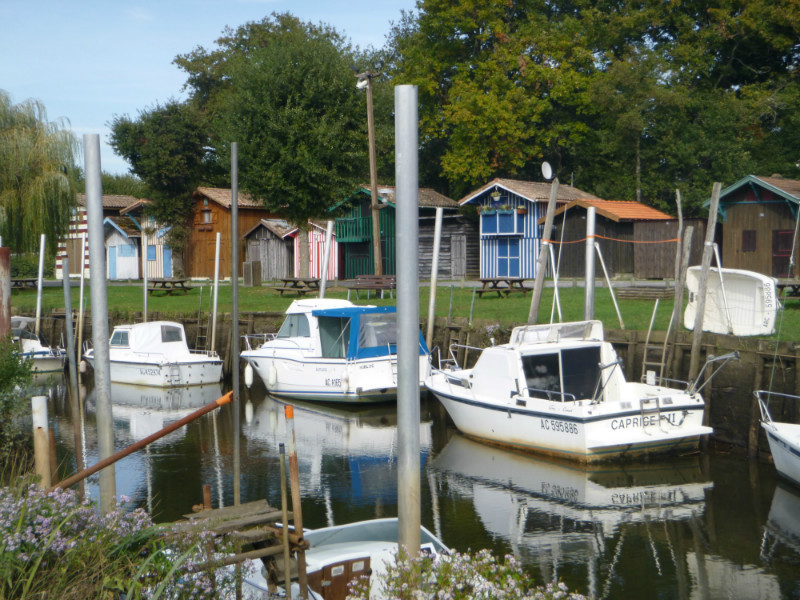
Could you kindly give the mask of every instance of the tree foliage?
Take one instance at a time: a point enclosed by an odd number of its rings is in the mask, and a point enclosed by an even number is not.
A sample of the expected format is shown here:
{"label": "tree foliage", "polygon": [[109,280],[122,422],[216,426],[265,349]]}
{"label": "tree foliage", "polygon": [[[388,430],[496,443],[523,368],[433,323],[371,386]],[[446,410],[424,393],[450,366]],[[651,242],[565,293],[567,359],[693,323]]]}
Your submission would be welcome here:
{"label": "tree foliage", "polygon": [[76,201],[76,188],[73,173],[77,172],[76,157],[78,146],[77,141],[65,121],[48,122],[44,105],[33,99],[14,105],[7,93],[0,89],[0,233],[4,244],[16,252],[31,252],[39,250],[39,235],[45,233],[49,253],[54,255],[59,237],[67,231],[72,209]]}

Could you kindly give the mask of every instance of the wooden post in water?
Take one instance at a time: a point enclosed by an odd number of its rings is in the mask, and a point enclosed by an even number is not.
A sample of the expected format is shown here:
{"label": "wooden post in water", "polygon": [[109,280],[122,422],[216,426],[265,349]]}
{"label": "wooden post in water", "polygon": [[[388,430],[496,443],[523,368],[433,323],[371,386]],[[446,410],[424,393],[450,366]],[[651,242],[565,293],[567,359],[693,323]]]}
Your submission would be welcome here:
{"label": "wooden post in water", "polygon": [[689,380],[693,381],[697,376],[699,369],[700,352],[703,334],[703,327],[707,290],[707,282],[713,250],[713,244],[721,186],[720,182],[715,182],[713,186],[706,233],[698,292],[697,312],[695,316],[689,371]]}
{"label": "wooden post in water", "polygon": [[[285,415],[288,427],[289,457],[289,465],[294,525],[295,531],[302,535],[303,530],[302,511],[300,492],[298,459],[296,449],[295,425],[292,405],[285,405]],[[308,598],[308,585],[306,573],[306,564],[305,553],[303,549],[297,549],[297,555],[298,577],[300,588],[300,594],[302,598]]]}
{"label": "wooden post in water", "polygon": [[[681,325],[682,302],[685,285],[686,273],[690,256],[694,227],[688,226],[685,232],[678,235],[682,240],[682,244],[678,244],[679,250],[676,259],[676,274],[674,296],[674,303],[672,321],[672,327],[670,330],[669,335],[665,340],[665,347],[667,354],[665,355],[665,369],[671,369],[671,360],[675,352],[673,341],[676,337]],[[673,368],[672,372],[677,374],[677,368]],[[664,375],[668,377],[669,373],[665,371]]]}
{"label": "wooden post in water", "polygon": [[429,349],[432,347],[432,342],[434,329],[436,297],[438,274],[438,266],[441,238],[443,211],[443,207],[436,207],[435,220],[433,251],[430,286],[428,317],[426,343]]}
{"label": "wooden post in water", "polygon": [[282,528],[284,569],[284,585],[287,592],[290,590],[291,574],[291,568],[289,532],[288,502],[286,476],[286,459],[285,444],[279,443],[280,464],[281,494]]}
{"label": "wooden post in water", "polygon": [[35,319],[35,334],[38,336],[41,332],[42,293],[44,270],[45,246],[46,238],[45,234],[41,234],[40,241],[40,247],[38,273],[37,284],[37,295]]}
{"label": "wooden post in water", "polygon": [[51,474],[49,444],[47,401],[47,396],[36,396],[31,399],[32,406],[35,472],[40,478],[39,486],[43,489],[48,489],[51,485]]}
{"label": "wooden post in water", "polygon": [[551,190],[547,208],[546,217],[541,240],[535,280],[528,320],[528,324],[536,324],[538,317],[538,313],[545,281],[546,271],[549,256],[549,252],[547,247],[550,243],[550,239],[558,193],[559,181],[556,176],[551,183]]}
{"label": "wooden post in water", "polygon": [[10,312],[11,290],[10,265],[10,249],[6,248],[0,247],[0,338],[4,337],[10,333]]}

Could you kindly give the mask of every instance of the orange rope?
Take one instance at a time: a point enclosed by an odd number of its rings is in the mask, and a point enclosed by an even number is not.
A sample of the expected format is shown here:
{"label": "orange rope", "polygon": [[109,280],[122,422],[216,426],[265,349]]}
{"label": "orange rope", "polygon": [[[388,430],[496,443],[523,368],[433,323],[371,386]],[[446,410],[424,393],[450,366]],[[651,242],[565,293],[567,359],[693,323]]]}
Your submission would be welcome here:
{"label": "orange rope", "polygon": [[[682,240],[679,238],[668,239],[662,240],[644,241],[626,240],[604,236],[595,234],[596,235],[590,237],[625,243],[640,244],[672,243],[676,243]],[[571,244],[585,242],[589,237],[585,237],[581,239],[566,241],[559,241],[546,239],[541,241],[552,244]]]}

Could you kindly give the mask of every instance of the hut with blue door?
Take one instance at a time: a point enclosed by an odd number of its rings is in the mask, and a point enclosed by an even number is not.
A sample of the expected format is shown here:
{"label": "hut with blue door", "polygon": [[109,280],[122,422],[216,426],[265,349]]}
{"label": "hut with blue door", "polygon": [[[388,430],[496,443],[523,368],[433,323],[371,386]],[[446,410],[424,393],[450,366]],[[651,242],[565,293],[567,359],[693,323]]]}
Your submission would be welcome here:
{"label": "hut with blue door", "polygon": [[[551,188],[551,183],[543,183],[497,178],[459,200],[460,206],[473,206],[479,211],[480,243],[480,278],[508,277],[535,278],[541,240],[541,227],[536,222],[546,214]],[[595,196],[568,185],[560,185],[558,191],[558,204],[562,205],[580,199],[600,200]]]}

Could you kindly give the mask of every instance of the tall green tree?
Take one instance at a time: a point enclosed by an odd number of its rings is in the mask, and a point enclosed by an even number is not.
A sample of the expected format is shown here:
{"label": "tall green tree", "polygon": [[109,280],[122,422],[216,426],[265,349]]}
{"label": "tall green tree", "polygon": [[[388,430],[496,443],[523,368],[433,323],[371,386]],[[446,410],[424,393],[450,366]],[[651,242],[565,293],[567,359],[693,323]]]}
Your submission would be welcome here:
{"label": "tall green tree", "polygon": [[[362,98],[358,96],[351,67],[357,59],[354,51],[334,29],[302,22],[289,14],[275,14],[259,22],[245,25],[218,40],[219,49],[209,51],[199,48],[175,62],[189,74],[188,83],[193,99],[213,116],[212,144],[222,164],[229,161],[231,142],[237,142],[239,150],[239,181],[241,188],[303,228],[307,219],[325,217],[333,205],[351,194],[366,172],[366,113]],[[307,269],[308,261],[301,256],[300,264]],[[308,247],[301,242],[301,252]]]}
{"label": "tall green tree", "polygon": [[30,252],[39,250],[39,234],[46,234],[48,252],[54,255],[58,240],[67,231],[72,209],[76,202],[76,188],[73,173],[77,172],[76,159],[78,144],[66,121],[48,122],[45,107],[37,100],[27,100],[15,106],[7,93],[0,89],[0,232],[4,245],[16,252]]}

